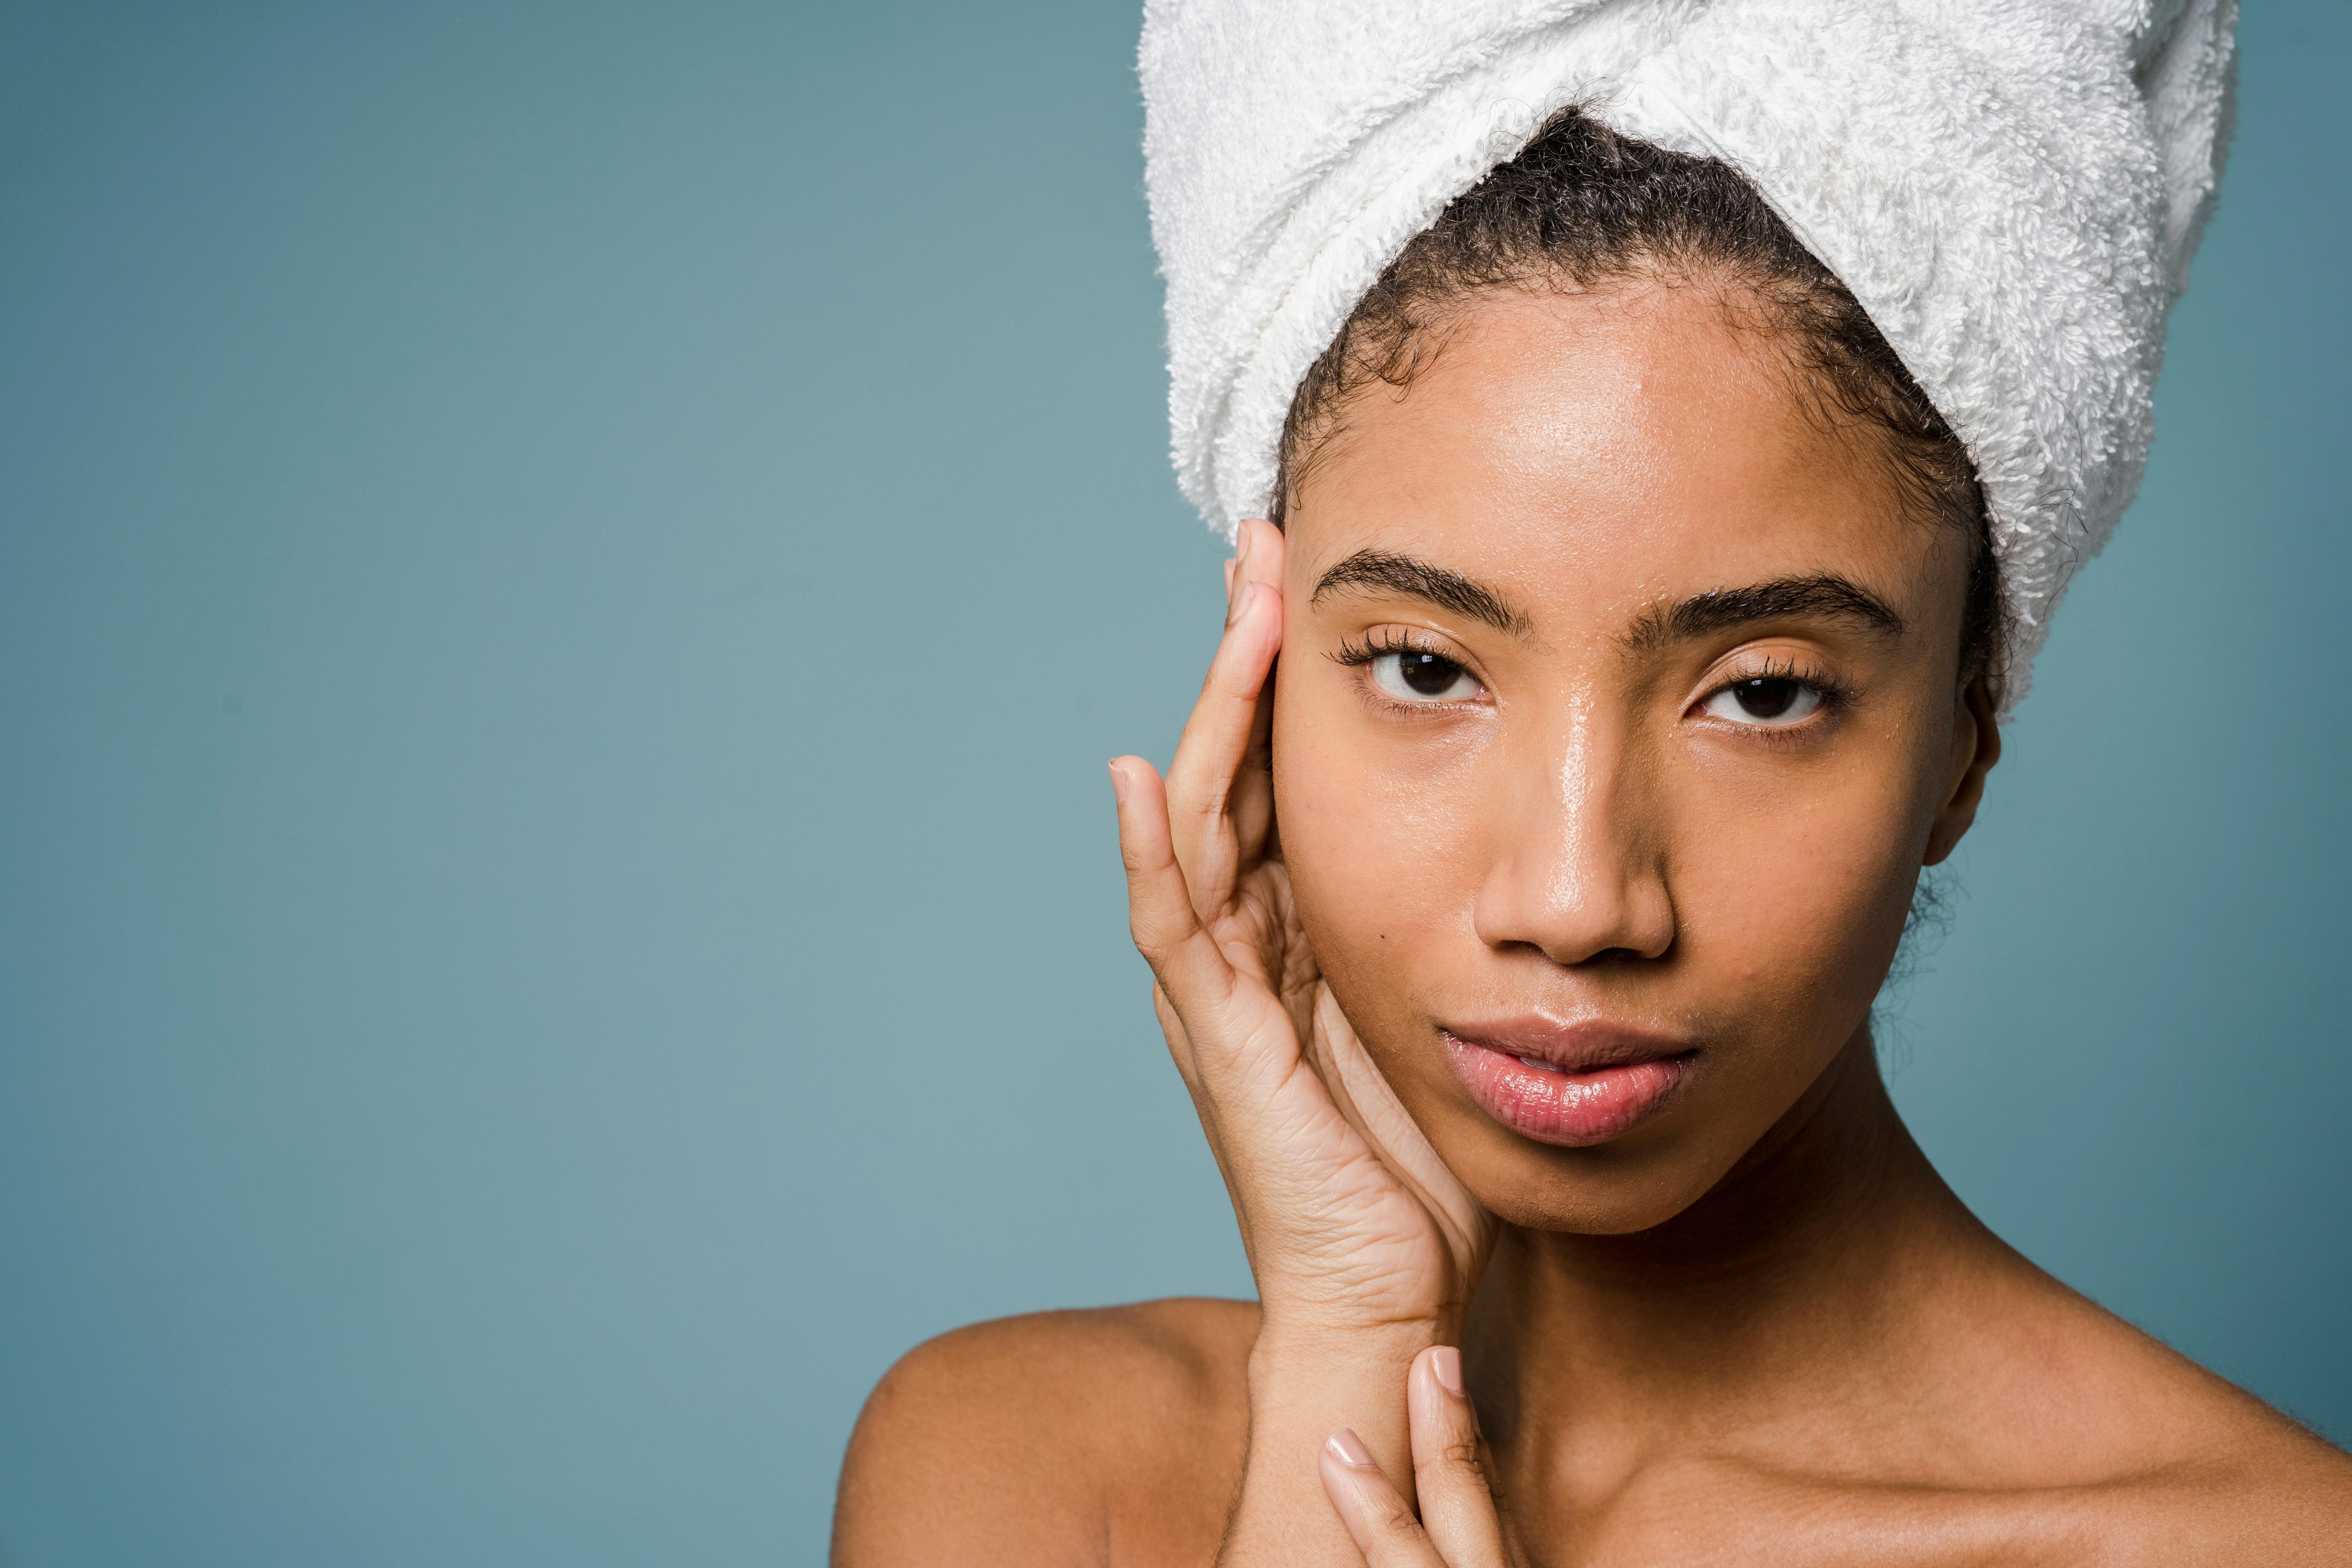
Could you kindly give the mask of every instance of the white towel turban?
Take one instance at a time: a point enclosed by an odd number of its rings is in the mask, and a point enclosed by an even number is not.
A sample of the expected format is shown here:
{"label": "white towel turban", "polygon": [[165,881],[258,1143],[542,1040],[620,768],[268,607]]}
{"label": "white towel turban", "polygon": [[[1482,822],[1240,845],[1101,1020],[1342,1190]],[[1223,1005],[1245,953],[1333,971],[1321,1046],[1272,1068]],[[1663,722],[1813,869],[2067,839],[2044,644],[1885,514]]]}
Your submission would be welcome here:
{"label": "white towel turban", "polygon": [[1184,492],[1221,531],[1268,509],[1281,426],[1297,386],[1382,268],[1454,198],[1521,148],[1553,111],[1574,103],[1620,132],[1686,153],[1721,158],[1749,179],[1803,244],[1849,287],[1974,458],[2014,618],[2012,701],[2069,577],[2106,540],[2144,467],[2166,320],[2214,200],[2228,135],[2236,0],[1147,0],[1140,54],[1150,216],[1167,285],[1174,460]]}

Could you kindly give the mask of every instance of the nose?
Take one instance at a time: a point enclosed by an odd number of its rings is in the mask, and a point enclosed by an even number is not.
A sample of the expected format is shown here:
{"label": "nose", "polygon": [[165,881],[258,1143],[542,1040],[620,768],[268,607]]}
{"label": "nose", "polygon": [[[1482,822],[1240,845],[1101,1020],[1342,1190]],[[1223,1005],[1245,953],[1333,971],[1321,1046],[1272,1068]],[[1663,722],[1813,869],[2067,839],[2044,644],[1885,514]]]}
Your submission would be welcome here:
{"label": "nose", "polygon": [[1479,890],[1474,919],[1478,934],[1491,948],[1537,951],[1555,963],[1570,966],[1619,959],[1664,957],[1674,944],[1677,921],[1665,872],[1665,847],[1661,813],[1638,760],[1589,716],[1544,746],[1542,765],[1508,768],[1510,794],[1495,805],[1489,867]]}

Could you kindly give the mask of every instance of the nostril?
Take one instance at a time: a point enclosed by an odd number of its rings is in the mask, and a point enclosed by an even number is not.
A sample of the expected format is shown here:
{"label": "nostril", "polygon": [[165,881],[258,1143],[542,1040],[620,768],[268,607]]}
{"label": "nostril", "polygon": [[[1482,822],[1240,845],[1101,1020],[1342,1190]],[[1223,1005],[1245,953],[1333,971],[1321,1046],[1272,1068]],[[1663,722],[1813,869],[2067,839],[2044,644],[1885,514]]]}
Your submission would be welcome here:
{"label": "nostril", "polygon": [[1635,949],[1621,946],[1607,947],[1580,957],[1570,957],[1555,954],[1539,942],[1531,941],[1511,940],[1497,944],[1499,951],[1506,952],[1521,952],[1541,957],[1548,961],[1566,965],[1612,964],[1647,962],[1646,956]]}

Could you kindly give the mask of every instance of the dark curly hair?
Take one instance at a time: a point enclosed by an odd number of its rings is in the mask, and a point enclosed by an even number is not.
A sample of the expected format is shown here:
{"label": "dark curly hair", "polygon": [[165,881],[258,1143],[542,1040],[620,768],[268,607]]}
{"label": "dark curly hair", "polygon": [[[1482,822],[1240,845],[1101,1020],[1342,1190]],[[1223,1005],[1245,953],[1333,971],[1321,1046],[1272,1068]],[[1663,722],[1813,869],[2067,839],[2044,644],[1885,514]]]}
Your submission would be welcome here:
{"label": "dark curly hair", "polygon": [[1897,492],[1914,514],[1966,531],[1974,543],[1960,651],[1960,679],[2000,681],[2006,629],[1998,560],[1991,547],[1981,489],[1968,453],[1849,289],[1800,243],[1747,178],[1721,161],[1686,155],[1622,135],[1576,108],[1557,113],[1522,151],[1455,200],[1389,265],[1297,388],[1281,435],[1272,521],[1280,526],[1318,454],[1339,426],[1347,399],[1375,381],[1402,390],[1438,352],[1462,308],[1481,291],[1544,281],[1581,289],[1635,276],[1720,279],[1736,285],[1738,317],[1775,334],[1792,357],[1798,387],[1818,416],[1838,425],[1857,422],[1880,433]]}

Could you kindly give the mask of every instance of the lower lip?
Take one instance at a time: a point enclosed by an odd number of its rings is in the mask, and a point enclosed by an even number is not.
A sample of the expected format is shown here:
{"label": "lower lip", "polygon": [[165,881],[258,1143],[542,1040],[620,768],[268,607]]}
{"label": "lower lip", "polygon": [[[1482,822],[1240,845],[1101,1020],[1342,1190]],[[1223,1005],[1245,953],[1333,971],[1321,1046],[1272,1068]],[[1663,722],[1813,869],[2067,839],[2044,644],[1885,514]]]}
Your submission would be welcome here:
{"label": "lower lip", "polygon": [[1528,1066],[1512,1054],[1446,1035],[1442,1037],[1453,1072],[1475,1101],[1499,1122],[1532,1139],[1559,1146],[1584,1147],[1614,1140],[1662,1108],[1687,1077],[1690,1058],[1684,1056],[1654,1058],[1571,1072]]}

